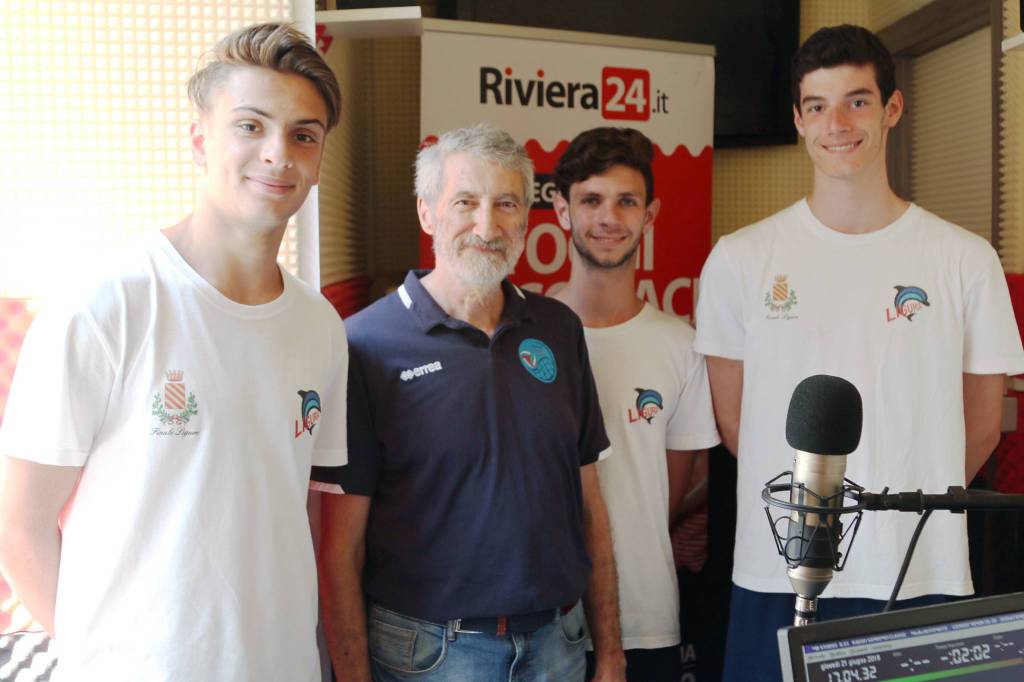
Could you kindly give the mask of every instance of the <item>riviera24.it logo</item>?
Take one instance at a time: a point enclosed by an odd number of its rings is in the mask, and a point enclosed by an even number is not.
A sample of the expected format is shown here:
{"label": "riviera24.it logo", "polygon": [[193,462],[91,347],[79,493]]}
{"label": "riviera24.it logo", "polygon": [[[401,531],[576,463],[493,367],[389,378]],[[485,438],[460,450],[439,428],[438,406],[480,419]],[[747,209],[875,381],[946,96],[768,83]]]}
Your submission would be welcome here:
{"label": "riviera24.it logo", "polygon": [[319,421],[321,414],[321,405],[320,398],[317,391],[313,390],[299,390],[297,393],[301,400],[301,425],[299,420],[295,420],[295,438],[299,438],[305,431],[312,435],[314,427]]}
{"label": "riviera24.it logo", "polygon": [[537,339],[529,338],[522,341],[518,349],[518,356],[523,367],[537,380],[547,384],[554,382],[557,377],[557,365],[551,349],[543,342]]}
{"label": "riviera24.it logo", "polygon": [[917,286],[909,286],[895,285],[894,309],[886,308],[886,321],[891,322],[902,317],[912,322],[914,316],[924,308],[930,306],[927,293],[921,288]]}
{"label": "riviera24.it logo", "polygon": [[646,69],[606,66],[602,68],[600,83],[566,80],[551,76],[542,67],[529,74],[518,74],[509,65],[502,69],[492,66],[482,66],[479,70],[479,103],[485,105],[518,106],[539,108],[599,110],[603,119],[646,121],[654,114],[668,114],[669,94],[655,87],[652,95],[650,71]]}

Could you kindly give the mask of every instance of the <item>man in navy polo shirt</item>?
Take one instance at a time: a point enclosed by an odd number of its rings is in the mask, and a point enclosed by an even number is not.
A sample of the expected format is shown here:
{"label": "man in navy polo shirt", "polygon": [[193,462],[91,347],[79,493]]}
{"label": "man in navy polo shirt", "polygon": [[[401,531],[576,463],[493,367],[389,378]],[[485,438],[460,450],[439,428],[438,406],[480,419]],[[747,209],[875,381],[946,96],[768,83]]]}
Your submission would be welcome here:
{"label": "man in navy polo shirt", "polygon": [[350,348],[349,403],[350,459],[340,481],[347,494],[324,499],[321,575],[328,640],[336,672],[341,680],[369,680],[403,679],[413,671],[421,680],[583,680],[585,631],[578,601],[582,594],[597,652],[598,680],[622,680],[625,664],[621,648],[615,572],[606,509],[599,489],[595,463],[608,446],[579,318],[559,302],[522,291],[506,280],[522,252],[534,172],[525,150],[503,131],[481,125],[449,132],[419,154],[416,165],[417,206],[422,229],[433,237],[437,265],[431,272],[411,272],[398,291],[351,318],[347,325]]}

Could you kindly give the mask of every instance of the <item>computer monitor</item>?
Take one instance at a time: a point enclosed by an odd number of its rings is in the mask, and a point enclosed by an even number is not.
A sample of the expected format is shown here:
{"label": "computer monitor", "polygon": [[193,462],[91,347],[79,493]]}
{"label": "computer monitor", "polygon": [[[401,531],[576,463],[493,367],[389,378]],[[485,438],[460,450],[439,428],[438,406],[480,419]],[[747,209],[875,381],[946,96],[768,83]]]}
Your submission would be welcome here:
{"label": "computer monitor", "polygon": [[963,680],[974,682],[1021,682],[1024,678],[1024,592],[955,602],[779,629],[778,636],[783,678],[786,682],[876,682],[912,680],[916,682]]}

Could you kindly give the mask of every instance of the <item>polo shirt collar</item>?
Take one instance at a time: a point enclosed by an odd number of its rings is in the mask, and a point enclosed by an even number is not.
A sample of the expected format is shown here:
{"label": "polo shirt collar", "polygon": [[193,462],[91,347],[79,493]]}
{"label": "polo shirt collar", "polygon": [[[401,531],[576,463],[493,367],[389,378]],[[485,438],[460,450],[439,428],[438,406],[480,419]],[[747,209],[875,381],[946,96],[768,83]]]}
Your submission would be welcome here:
{"label": "polo shirt collar", "polygon": [[[433,298],[423,285],[420,279],[431,271],[428,270],[410,270],[403,283],[396,292],[401,302],[417,321],[423,331],[428,331],[440,325],[456,328],[471,327],[467,323],[450,317]],[[533,315],[527,307],[525,293],[505,278],[501,283],[504,296],[504,306],[498,328],[509,326],[518,326],[523,320],[533,319]]]}

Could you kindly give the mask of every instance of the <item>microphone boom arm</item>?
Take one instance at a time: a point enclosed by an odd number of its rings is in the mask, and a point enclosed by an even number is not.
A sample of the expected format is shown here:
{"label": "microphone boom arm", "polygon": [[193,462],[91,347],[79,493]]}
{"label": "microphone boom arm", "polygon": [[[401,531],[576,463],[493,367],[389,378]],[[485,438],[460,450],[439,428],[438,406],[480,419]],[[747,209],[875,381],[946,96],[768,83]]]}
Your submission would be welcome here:
{"label": "microphone boom arm", "polygon": [[1024,495],[967,490],[960,486],[950,486],[945,494],[925,494],[920,490],[912,492],[888,493],[888,487],[880,493],[861,492],[858,497],[864,509],[873,511],[884,510],[921,513],[928,510],[944,510],[956,513],[962,513],[968,510],[977,511],[999,511],[1024,510]]}

